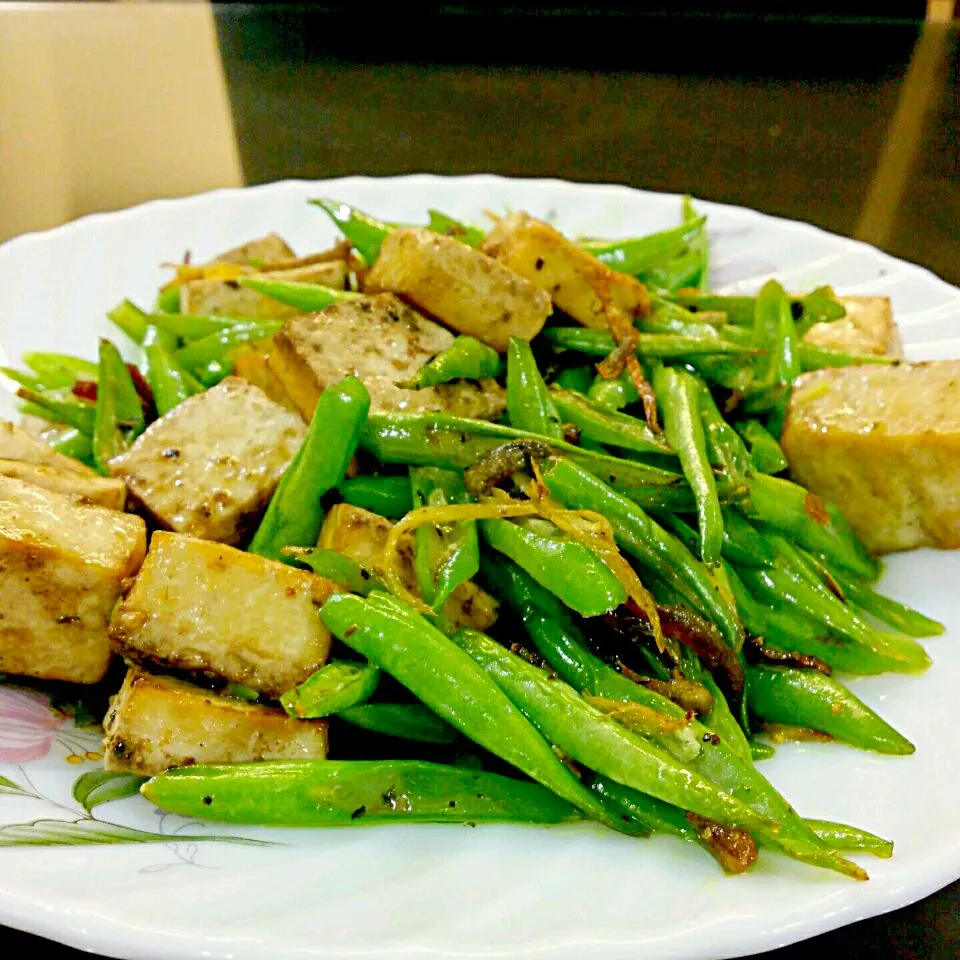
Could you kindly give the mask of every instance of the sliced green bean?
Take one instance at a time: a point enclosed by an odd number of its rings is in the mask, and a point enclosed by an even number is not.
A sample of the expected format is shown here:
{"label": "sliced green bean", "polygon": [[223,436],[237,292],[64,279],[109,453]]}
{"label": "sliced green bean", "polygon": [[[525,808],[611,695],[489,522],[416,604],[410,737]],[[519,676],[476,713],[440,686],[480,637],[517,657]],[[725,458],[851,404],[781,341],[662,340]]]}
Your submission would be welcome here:
{"label": "sliced green bean", "polygon": [[[755,348],[718,337],[691,337],[668,333],[638,333],[636,353],[641,357],[668,359],[682,359],[695,356],[730,355],[741,357],[756,353]],[[571,350],[597,357],[605,357],[612,353],[616,346],[613,336],[606,331],[579,327],[548,327],[540,335],[557,349]]]}
{"label": "sliced green bean", "polygon": [[798,351],[801,370],[807,372],[823,368],[843,367],[855,365],[894,365],[901,362],[897,357],[882,354],[856,353],[834,349],[804,341],[799,344]]}
{"label": "sliced green bean", "polygon": [[887,859],[893,856],[894,846],[893,842],[856,827],[841,823],[806,818],[805,822],[827,845],[836,850],[868,853],[883,859]]}
{"label": "sliced green bean", "polygon": [[579,242],[580,247],[601,261],[619,272],[635,275],[660,267],[685,250],[692,241],[701,233],[706,222],[705,216],[694,220],[686,221],[679,226],[641,237],[621,240],[592,240]]}
{"label": "sliced green bean", "polygon": [[64,354],[44,352],[28,352],[23,354],[22,362],[41,379],[46,388],[71,387],[78,380],[97,381],[98,365],[90,361]]}
{"label": "sliced green bean", "polygon": [[429,218],[428,227],[431,231],[452,237],[474,248],[481,247],[486,235],[484,230],[477,226],[454,218],[436,209],[428,209]]}
{"label": "sliced green bean", "polygon": [[108,312],[107,317],[136,344],[142,344],[149,321],[147,314],[129,300],[124,300],[119,305]]}
{"label": "sliced green bean", "polygon": [[943,624],[891,598],[879,594],[863,581],[844,572],[831,569],[830,573],[842,590],[848,602],[860,610],[875,617],[896,631],[912,637],[924,638],[942,634],[945,629]]}
{"label": "sliced green bean", "polygon": [[318,284],[290,281],[253,276],[238,277],[237,282],[241,287],[255,291],[303,312],[318,312],[338,303],[363,299],[363,295],[333,288]]}
{"label": "sliced green bean", "polygon": [[560,371],[553,382],[554,386],[567,391],[574,391],[586,395],[594,382],[595,372],[593,366],[581,365],[579,366],[567,367]]}
{"label": "sliced green bean", "polygon": [[[700,275],[696,283],[690,285],[696,287],[702,292],[709,291],[709,269],[710,265],[709,252],[709,242],[708,235],[705,229],[701,229],[699,233],[690,241],[689,246],[691,253],[701,261]],[[693,197],[685,195],[682,202],[682,215],[684,223],[689,224],[702,219],[697,212],[693,204]]]}
{"label": "sliced green bean", "polygon": [[309,202],[319,207],[326,213],[368,265],[372,265],[378,257],[382,242],[395,225],[380,221],[353,207],[332,199],[316,199]]}
{"label": "sliced green bean", "polygon": [[334,583],[343,585],[351,592],[365,596],[375,589],[385,590],[379,575],[347,556],[334,550],[316,548],[296,552],[293,556],[297,562],[304,564],[317,574]]}
{"label": "sliced green bean", "polygon": [[641,453],[673,455],[673,451],[660,434],[655,434],[645,421],[607,408],[576,392],[553,389],[550,396],[562,421],[574,424],[580,431],[581,437],[596,443],[605,444]]}
{"label": "sliced green bean", "polygon": [[284,559],[283,548],[288,547],[310,547],[316,543],[324,514],[321,498],[343,481],[349,463],[354,454],[370,405],[370,396],[363,384],[354,377],[348,377],[339,383],[326,388],[320,396],[304,443],[284,475],[248,548],[249,552],[277,560]]}
{"label": "sliced green bean", "polygon": [[145,427],[143,408],[128,368],[116,347],[109,340],[101,339],[99,352],[98,387],[94,418],[93,447],[95,463],[102,474],[109,475],[109,460],[126,450],[130,443]]}
{"label": "sliced green bean", "polygon": [[746,398],[746,408],[751,411],[770,410],[771,431],[777,436],[781,432],[793,381],[801,373],[796,330],[791,312],[790,301],[780,284],[772,280],[766,283],[758,294],[753,334],[754,345],[765,352],[757,359],[757,383],[755,389]]}
{"label": "sliced green bean", "polygon": [[510,337],[507,354],[507,410],[511,425],[515,428],[546,437],[559,440],[563,438],[562,423],[550,393],[543,380],[528,341],[515,337]]}
{"label": "sliced green bean", "polygon": [[775,474],[783,472],[788,466],[787,461],[778,442],[770,432],[757,419],[751,419],[736,425],[736,430],[750,446],[750,458],[753,468],[762,474]]}
{"label": "sliced green bean", "polygon": [[338,487],[339,492],[345,502],[391,519],[398,519],[414,508],[408,476],[374,476],[363,475],[345,479]]}
{"label": "sliced green bean", "polygon": [[379,669],[368,664],[334,660],[319,669],[297,687],[282,694],[280,698],[281,705],[290,716],[300,719],[319,718],[338,713],[368,700],[376,690],[380,676]]}
{"label": "sliced green bean", "polygon": [[511,822],[545,824],[571,822],[582,818],[577,809],[540,785],[467,768],[405,760],[290,760],[217,766],[191,766],[172,770],[151,779],[140,789],[145,797],[161,809],[193,819],[211,819],[229,823],[297,827],[352,826],[390,822],[480,823],[485,822]]}
{"label": "sliced green bean", "polygon": [[479,379],[499,376],[502,371],[502,362],[499,353],[491,347],[472,337],[463,335],[457,337],[449,347],[442,351],[421,367],[411,379],[401,382],[400,386],[410,389],[419,389],[438,385],[459,379]]}
{"label": "sliced green bean", "polygon": [[160,312],[171,314],[178,313],[180,309],[181,295],[181,286],[178,284],[159,291],[155,304],[155,309]]}
{"label": "sliced green bean", "polygon": [[916,751],[913,745],[836,679],[817,670],[801,670],[778,666],[756,665],[746,669],[748,694],[751,710],[765,722],[808,728],[826,733],[837,739],[863,749],[894,755],[908,755]]}
{"label": "sliced green bean", "polygon": [[163,416],[178,406],[190,396],[202,391],[203,387],[196,379],[179,365],[169,350],[173,337],[155,326],[149,325],[143,341],[144,361],[144,376],[151,389],[158,415]]}
{"label": "sliced green bean", "polygon": [[38,392],[22,386],[17,391],[17,396],[31,404],[37,414],[52,422],[65,424],[87,435],[93,436],[95,420],[95,405],[74,397],[69,392],[61,390]]}
{"label": "sliced green bean", "polygon": [[224,363],[228,362],[232,353],[237,347],[263,340],[268,340],[277,334],[283,326],[283,321],[250,321],[244,324],[238,324],[194,341],[179,349],[174,355],[177,362],[184,368],[191,371],[198,371],[212,362]]}
{"label": "sliced green bean", "polygon": [[339,710],[336,716],[353,725],[380,734],[414,741],[437,744],[453,743],[457,738],[457,731],[427,707],[421,704],[364,703]]}
{"label": "sliced green bean", "polygon": [[616,378],[608,379],[596,375],[587,393],[588,398],[599,406],[608,409],[618,411],[639,400],[639,395],[628,371],[624,370]]}

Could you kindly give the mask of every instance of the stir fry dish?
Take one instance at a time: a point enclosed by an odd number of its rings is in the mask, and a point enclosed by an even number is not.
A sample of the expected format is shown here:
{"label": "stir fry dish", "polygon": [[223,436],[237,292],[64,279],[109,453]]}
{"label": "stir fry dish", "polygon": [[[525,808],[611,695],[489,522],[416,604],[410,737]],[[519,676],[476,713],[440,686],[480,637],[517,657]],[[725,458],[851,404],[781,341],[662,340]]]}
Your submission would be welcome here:
{"label": "stir fry dish", "polygon": [[24,422],[0,425],[0,671],[14,682],[65,682],[111,693],[103,721],[105,768],[143,778],[141,793],[166,812],[236,824],[315,827],[405,821],[552,824],[589,820],[635,839],[661,833],[702,846],[729,874],[748,871],[762,850],[863,880],[868,875],[847,854],[892,855],[892,843],[855,826],[805,818],[767,780],[758,765],[785,741],[834,742],[896,756],[915,748],[844,683],[848,676],[925,671],[931,662],[921,640],[943,632],[941,624],[876,591],[884,551],[960,546],[960,362],[905,363],[887,299],[787,290],[772,279],[753,297],[711,293],[706,219],[685,199],[678,227],[631,239],[572,238],[522,211],[491,218],[490,230],[432,210],[426,226],[382,222],[339,201],[315,201],[344,234],[334,248],[300,258],[273,233],[198,264],[185,257],[148,311],[127,300],[108,313],[121,337],[101,340],[97,360],[36,351],[2,374],[17,385]]}

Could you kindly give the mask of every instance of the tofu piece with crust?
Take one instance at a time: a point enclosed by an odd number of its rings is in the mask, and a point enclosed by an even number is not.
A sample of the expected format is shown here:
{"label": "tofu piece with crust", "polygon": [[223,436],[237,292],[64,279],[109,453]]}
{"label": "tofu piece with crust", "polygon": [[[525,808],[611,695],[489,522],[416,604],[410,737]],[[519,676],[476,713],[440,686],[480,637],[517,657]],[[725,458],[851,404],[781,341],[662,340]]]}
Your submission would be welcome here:
{"label": "tofu piece with crust", "polygon": [[0,459],[0,475],[21,480],[46,489],[78,497],[89,503],[115,510],[123,510],[126,498],[126,487],[122,480],[78,473],[71,470],[62,470],[43,464],[33,464],[15,460]]}
{"label": "tofu piece with crust", "polygon": [[396,384],[410,377],[425,363],[455,340],[450,331],[416,313],[393,295],[383,294],[336,304],[320,312],[290,319],[276,337],[268,363],[306,420],[310,420],[321,392],[329,385],[352,373],[366,385],[371,397],[371,411],[444,412],[481,419],[494,418],[505,410],[505,393],[493,379],[478,383],[460,381],[420,390],[408,390]]}
{"label": "tofu piece with crust", "polygon": [[511,335],[529,341],[540,332],[552,309],[549,295],[528,280],[481,251],[475,250],[453,238],[437,234],[424,228],[404,228],[391,231],[382,244],[378,258],[364,280],[364,289],[369,292],[391,292],[401,296],[448,327],[481,340],[500,351],[505,351]]}
{"label": "tofu piece with crust", "polygon": [[[0,420],[0,459],[46,466],[61,471],[68,471],[89,477],[100,476],[96,472],[79,461],[59,453],[23,427],[8,421]],[[45,427],[50,427],[50,423],[45,423]]]}
{"label": "tofu piece with crust", "polygon": [[597,329],[607,329],[609,325],[609,310],[612,305],[624,312],[628,318],[645,315],[650,312],[650,297],[646,287],[632,276],[614,270],[579,247],[550,225],[523,212],[516,212],[500,220],[487,236],[482,247],[483,251],[548,293],[558,307],[584,326]]}
{"label": "tofu piece with crust", "polygon": [[306,429],[300,418],[266,396],[260,389],[237,377],[227,377],[210,390],[191,397],[149,427],[127,451],[110,461],[111,473],[125,481],[131,495],[162,527],[201,538],[234,544],[243,540],[266,506],[281,477],[303,441]]}
{"label": "tofu piece with crust", "polygon": [[[386,518],[361,508],[346,504],[337,504],[329,511],[323,525],[317,546],[342,553],[368,569],[378,573],[383,572],[383,553],[392,525]],[[498,602],[470,580],[457,587],[444,606],[444,614],[456,628],[467,627],[482,631],[487,629],[497,620]],[[417,594],[412,545],[410,538],[401,543],[401,571],[404,584],[412,593]]]}
{"label": "tofu piece with crust", "polygon": [[170,768],[201,764],[237,763],[287,759],[326,759],[328,743],[327,725],[325,720],[298,720],[289,717],[280,709],[223,696],[171,677],[153,675],[134,667],[129,670],[121,689],[113,698],[104,725],[104,767],[111,771],[124,771],[143,776],[156,775]]}
{"label": "tofu piece with crust", "polygon": [[235,355],[233,372],[235,376],[239,377],[259,388],[271,399],[290,410],[299,413],[295,404],[284,386],[268,364],[269,355],[252,348],[242,350]]}
{"label": "tofu piece with crust", "polygon": [[114,605],[121,592],[123,582],[138,570],[146,550],[146,529],[142,518],[88,504],[77,498],[0,475],[0,673],[79,683],[97,683],[106,673],[111,654],[107,628]]}
{"label": "tofu piece with crust", "polygon": [[814,324],[803,339],[818,346],[854,353],[882,355],[903,357],[902,344],[898,329],[894,321],[889,298],[880,297],[841,296],[836,298],[848,312],[844,318],[832,322]]}
{"label": "tofu piece with crust", "polygon": [[795,384],[781,442],[795,479],[839,507],[872,553],[881,553],[923,546],[960,548],[960,360],[891,366],[869,365],[820,370],[800,377]]}
{"label": "tofu piece with crust", "polygon": [[242,265],[257,265],[288,261],[295,257],[295,253],[282,237],[275,233],[271,233],[264,236],[244,243],[221,253],[213,259],[211,263],[226,263]]}
{"label": "tofu piece with crust", "polygon": [[333,590],[333,584],[311,573],[221,544],[158,530],[153,536],[150,548],[136,581],[117,607],[110,625],[110,637],[115,650],[131,661],[147,665],[154,663],[248,686],[274,698],[302,682],[326,662],[332,639],[319,617],[319,609]]}

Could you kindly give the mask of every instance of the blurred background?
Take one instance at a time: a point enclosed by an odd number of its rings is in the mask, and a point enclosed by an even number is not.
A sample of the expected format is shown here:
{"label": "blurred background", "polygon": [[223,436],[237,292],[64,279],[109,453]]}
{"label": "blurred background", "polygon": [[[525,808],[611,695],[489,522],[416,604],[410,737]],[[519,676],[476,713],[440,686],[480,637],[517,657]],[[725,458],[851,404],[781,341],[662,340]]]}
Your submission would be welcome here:
{"label": "blurred background", "polygon": [[55,3],[0,5],[0,239],[152,198],[291,177],[321,178],[353,173],[478,172],[613,181],[751,206],[857,236],[960,281],[960,148],[958,138],[960,44],[954,0],[809,3],[594,3],[589,8],[530,2],[507,5],[410,3],[376,14],[351,4]]}

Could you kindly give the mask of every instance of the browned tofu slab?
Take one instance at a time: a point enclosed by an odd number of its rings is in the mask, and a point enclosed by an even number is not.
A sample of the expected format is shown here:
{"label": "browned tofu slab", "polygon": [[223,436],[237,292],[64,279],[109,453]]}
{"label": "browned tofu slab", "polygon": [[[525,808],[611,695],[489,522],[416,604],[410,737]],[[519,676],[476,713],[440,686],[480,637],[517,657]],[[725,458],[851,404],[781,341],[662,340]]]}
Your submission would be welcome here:
{"label": "browned tofu slab", "polygon": [[[0,420],[0,459],[18,461],[50,467],[60,471],[69,471],[89,477],[98,477],[97,473],[79,461],[59,453],[21,426],[4,420]],[[43,422],[44,428],[49,428],[51,424]]]}
{"label": "browned tofu slab", "polygon": [[126,498],[126,487],[122,480],[78,473],[71,470],[62,470],[42,464],[32,464],[21,461],[0,459],[0,475],[21,480],[46,489],[78,497],[89,503],[116,510],[123,510]]}
{"label": "browned tofu slab", "polygon": [[351,374],[359,378],[369,390],[373,413],[390,410],[444,412],[481,419],[498,417],[505,408],[505,392],[492,379],[477,383],[462,381],[416,391],[397,387],[397,382],[410,378],[421,366],[454,341],[450,331],[416,313],[393,295],[383,294],[337,304],[319,313],[291,318],[276,337],[268,363],[306,420],[310,419],[322,390]]}
{"label": "browned tofu slab", "polygon": [[106,629],[124,579],[134,574],[142,562],[146,545],[146,526],[141,518],[84,503],[79,499],[0,475],[0,672],[77,683],[95,683],[105,676],[111,653]]}
{"label": "browned tofu slab", "polygon": [[795,479],[839,506],[872,553],[880,553],[922,546],[960,548],[960,360],[895,366],[861,366],[822,370],[799,377],[793,393],[781,442]]}
{"label": "browned tofu slab", "polygon": [[814,324],[804,337],[806,341],[820,346],[852,353],[883,355],[902,357],[902,345],[898,329],[893,319],[890,301],[885,297],[843,296],[836,299],[846,308],[847,316],[834,322]]}
{"label": "browned tofu slab", "polygon": [[124,771],[146,776],[158,774],[170,768],[198,764],[238,763],[286,759],[325,759],[327,752],[327,723],[322,720],[305,721],[289,718],[282,710],[222,696],[170,677],[151,675],[134,666],[128,673],[121,689],[113,699],[104,724],[104,764],[107,770]]}
{"label": "browned tofu slab", "polygon": [[147,557],[135,582],[114,613],[109,632],[116,651],[128,659],[147,664],[156,663],[243,684],[275,698],[303,681],[327,661],[331,636],[319,618],[319,610],[334,586],[312,573],[216,543],[160,531],[153,535]]}
{"label": "browned tofu slab", "polygon": [[228,263],[242,265],[257,265],[278,263],[291,260],[295,257],[295,253],[282,237],[275,233],[271,233],[247,242],[223,252],[214,258],[211,262],[216,263]]}
{"label": "browned tofu slab", "polygon": [[599,329],[608,329],[610,306],[616,307],[630,318],[647,314],[650,309],[650,298],[646,287],[632,276],[615,271],[576,245],[551,226],[522,212],[516,212],[500,220],[485,239],[482,250],[548,293],[558,307],[584,326]]}
{"label": "browned tofu slab", "polygon": [[191,397],[148,428],[129,449],[109,464],[113,475],[124,479],[132,497],[165,528],[224,543],[239,543],[259,519],[286,468],[301,445],[306,428],[299,417],[267,397],[260,389],[239,378],[229,377],[210,390]]}
{"label": "browned tofu slab", "polygon": [[451,237],[439,235],[423,228],[405,228],[392,231],[384,241],[377,260],[365,278],[364,289],[370,292],[394,292],[447,326],[481,340],[504,352],[512,335],[528,341],[539,333],[551,311],[550,297],[531,282],[480,251],[475,250]]}
{"label": "browned tofu slab", "polygon": [[268,354],[252,348],[239,351],[234,360],[234,375],[247,381],[260,389],[271,399],[292,411],[299,412],[287,390],[268,364]]}
{"label": "browned tofu slab", "polygon": [[[329,511],[321,531],[318,544],[321,548],[334,550],[344,554],[370,570],[379,573],[383,572],[383,553],[392,525],[386,518],[366,510],[347,504],[337,504]],[[456,628],[467,627],[482,631],[488,629],[497,619],[498,605],[495,599],[469,580],[454,591],[444,606],[444,615]],[[411,542],[408,538],[401,545],[402,578],[405,588],[418,595]]]}

